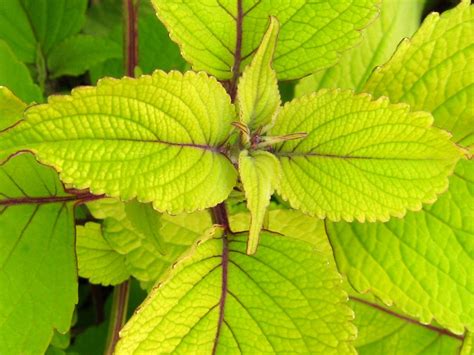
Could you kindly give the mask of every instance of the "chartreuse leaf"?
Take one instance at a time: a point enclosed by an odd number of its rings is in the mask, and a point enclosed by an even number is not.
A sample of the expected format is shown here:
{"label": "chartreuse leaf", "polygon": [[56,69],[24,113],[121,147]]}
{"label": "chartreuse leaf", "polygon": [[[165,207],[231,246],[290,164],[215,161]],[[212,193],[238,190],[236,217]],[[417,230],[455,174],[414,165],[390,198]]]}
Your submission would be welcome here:
{"label": "chartreuse leaf", "polygon": [[12,125],[21,119],[23,112],[27,106],[27,105],[18,98],[6,87],[0,86],[0,130],[8,127]]}
{"label": "chartreuse leaf", "polygon": [[[42,102],[42,96],[40,88],[34,84],[27,67],[18,60],[6,42],[0,39],[0,86],[6,86],[17,96],[22,100],[29,103],[34,101],[38,102]],[[7,108],[2,104],[2,111]],[[3,123],[5,118],[3,116],[0,119]],[[16,118],[16,120],[20,119],[21,115]],[[6,95],[2,92],[2,96]],[[0,2],[0,7],[2,6]]]}
{"label": "chartreuse leaf", "polygon": [[393,53],[400,41],[404,38],[412,35],[419,26],[422,11],[426,0],[412,0],[408,1],[392,0],[382,0],[380,7],[380,15],[364,32],[360,43],[344,53],[338,63],[329,69],[317,72],[301,80],[295,88],[295,95],[299,96],[325,88],[339,88],[354,89],[359,93],[375,66],[385,63]]}
{"label": "chartreuse leaf", "polygon": [[4,0],[0,2],[0,38],[7,42],[21,61],[28,63],[35,63],[39,54],[45,58],[49,52],[55,45],[64,39],[78,32],[81,28],[85,18],[85,13],[87,5],[87,0],[50,0],[46,1],[28,0]]}
{"label": "chartreuse leaf", "polygon": [[463,345],[460,351],[460,355],[472,355],[473,351],[474,351],[474,347],[473,343],[474,341],[472,332],[466,332],[464,339]]}
{"label": "chartreuse leaf", "polygon": [[471,306],[474,302],[474,252],[474,164],[470,161],[463,160],[458,163],[454,174],[450,180],[450,189],[433,205],[424,208],[423,212],[407,214],[403,221],[393,220],[387,223],[367,224],[352,224],[344,223],[328,224],[328,230],[339,268],[344,273],[357,291],[363,292],[369,290],[388,304],[394,303],[404,312],[427,323],[433,318],[443,326],[459,334],[463,333],[465,327],[470,330],[474,329],[474,310]]}
{"label": "chartreuse leaf", "polygon": [[247,254],[253,254],[257,251],[259,236],[270,199],[275,190],[280,178],[280,164],[277,158],[269,152],[263,151],[257,151],[249,153],[246,151],[242,151],[239,157],[239,170],[240,176],[244,189],[247,202],[247,206],[251,214],[251,218],[247,248]]}
{"label": "chartreuse leaf", "polygon": [[453,334],[437,326],[420,324],[411,318],[399,313],[394,313],[392,309],[384,307],[375,301],[368,301],[359,296],[351,298],[350,304],[356,314],[355,321],[358,331],[358,336],[355,343],[358,353],[362,355],[384,354],[391,355],[404,354],[408,355],[423,354],[434,354],[445,355],[450,354],[454,355],[459,353],[459,349],[463,343],[461,337]]}
{"label": "chartreuse leaf", "polygon": [[136,202],[123,203],[113,199],[105,199],[88,204],[90,210],[95,218],[103,219],[102,228],[96,223],[88,223],[85,227],[79,227],[77,239],[77,251],[80,275],[89,278],[91,282],[107,285],[120,283],[131,275],[146,284],[155,282],[161,275],[202,233],[212,225],[208,212],[203,212],[177,216],[161,215],[154,211],[149,204],[140,204]]}
{"label": "chartreuse leaf", "polygon": [[54,329],[65,333],[69,328],[77,297],[77,286],[74,247],[74,223],[72,197],[64,193],[56,174],[53,170],[37,164],[32,155],[21,155],[11,159],[0,167],[0,353],[7,354],[43,353],[49,345]]}
{"label": "chartreuse leaf", "polygon": [[474,7],[470,5],[470,1],[463,0],[457,7],[440,15],[435,13],[427,17],[418,32],[409,40],[403,42],[389,62],[375,70],[364,89],[368,92],[372,92],[375,96],[386,95],[394,102],[404,102],[410,104],[413,108],[432,112],[434,117],[436,125],[452,132],[454,141],[466,146],[474,144],[474,108],[471,101],[474,96],[474,72],[471,64],[474,60],[474,46],[472,42],[472,38],[474,31]]}
{"label": "chartreuse leaf", "polygon": [[260,129],[271,123],[273,117],[277,111],[280,105],[280,97],[276,75],[275,71],[272,69],[271,64],[276,45],[279,29],[279,24],[277,18],[271,17],[269,27],[250,65],[246,67],[239,82],[238,89],[238,105],[240,113],[240,121],[245,124],[252,130]]}
{"label": "chartreuse leaf", "polygon": [[355,336],[355,330],[351,324],[352,313],[345,303],[347,298],[343,291],[340,276],[327,261],[328,255],[319,253],[311,243],[274,233],[262,232],[259,251],[252,257],[246,256],[246,232],[235,235],[213,234],[206,236],[191,249],[186,257],[182,258],[155,287],[144,303],[121,332],[121,338],[116,349],[116,354],[177,353],[285,353],[296,352],[316,354],[321,353],[351,353],[355,351],[349,341]]}
{"label": "chartreuse leaf", "polygon": [[103,237],[100,224],[88,222],[83,226],[76,226],[76,252],[78,264],[78,268],[79,276],[89,279],[91,283],[106,285],[117,285],[129,278],[130,272],[126,263],[126,257],[116,252],[104,237]]}
{"label": "chartreuse leaf", "polygon": [[281,27],[273,65],[280,79],[292,79],[302,77],[315,71],[335,64],[339,57],[339,53],[355,45],[360,36],[360,30],[365,27],[377,13],[377,0],[360,0],[356,3],[350,0],[326,1],[266,1],[254,0],[250,1],[234,0],[193,0],[184,2],[179,0],[152,0],[158,15],[170,32],[171,36],[180,46],[184,57],[197,70],[205,70],[220,79],[230,79],[239,69],[238,64],[242,59],[244,64],[250,58],[258,46],[266,29],[269,17],[274,16],[279,20]]}
{"label": "chartreuse leaf", "polygon": [[368,94],[354,95],[351,91],[323,90],[315,94],[294,100],[282,109],[270,134],[277,135],[306,132],[308,137],[300,140],[286,141],[275,146],[275,154],[280,160],[282,168],[282,178],[278,192],[289,201],[292,207],[322,218],[327,217],[331,220],[388,220],[390,216],[403,216],[407,209],[419,210],[422,203],[433,202],[438,194],[445,191],[448,183],[447,178],[460,156],[460,152],[450,141],[447,133],[431,126],[432,116],[423,112],[410,112],[408,105],[391,105],[385,97],[374,102]]}
{"label": "chartreuse leaf", "polygon": [[2,134],[0,140],[0,160],[19,150],[31,150],[43,162],[56,168],[61,174],[62,180],[78,188],[90,188],[92,193],[105,194],[127,200],[135,197],[144,202],[153,202],[155,209],[175,213],[200,209],[215,205],[226,198],[236,182],[236,172],[231,162],[220,150],[228,137],[235,114],[234,108],[224,90],[216,80],[205,75],[189,72],[184,75],[177,72],[166,74],[158,70],[151,76],[143,76],[138,79],[104,79],[95,87],[78,88],[69,96],[52,96],[48,104],[35,106],[26,111],[24,121]]}
{"label": "chartreuse leaf", "polygon": [[122,54],[122,48],[116,43],[103,38],[86,35],[76,35],[69,38],[54,47],[48,58],[48,67],[52,78],[58,77],[64,75],[72,75],[76,76],[85,73],[88,69],[109,59],[114,58],[121,58]]}

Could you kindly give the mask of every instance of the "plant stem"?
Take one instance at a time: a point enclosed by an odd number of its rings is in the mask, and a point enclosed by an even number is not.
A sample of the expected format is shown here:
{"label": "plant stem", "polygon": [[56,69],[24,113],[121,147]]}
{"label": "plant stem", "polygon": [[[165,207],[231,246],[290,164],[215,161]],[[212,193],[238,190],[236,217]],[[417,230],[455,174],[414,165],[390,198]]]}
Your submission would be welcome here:
{"label": "plant stem", "polygon": [[130,286],[129,280],[128,280],[114,287],[113,295],[112,308],[106,346],[105,353],[107,355],[112,355],[114,351],[116,345],[119,339],[119,333],[126,321]]}
{"label": "plant stem", "polygon": [[[123,0],[124,37],[124,67],[125,75],[131,77],[135,76],[135,69],[138,64],[138,20],[139,0]],[[110,317],[110,321],[105,353],[107,355],[113,354],[116,345],[119,339],[119,334],[126,321],[128,305],[130,284],[130,279],[114,287],[113,296],[112,311]]]}
{"label": "plant stem", "polygon": [[138,64],[138,20],[139,0],[123,0],[124,26],[124,57],[125,75],[132,77],[134,77],[135,68]]}
{"label": "plant stem", "polygon": [[244,16],[243,9],[242,0],[237,0],[237,15],[235,19],[236,21],[236,44],[234,52],[234,61],[232,69],[233,76],[231,80],[228,88],[228,92],[232,100],[234,102],[236,97],[237,91],[237,85],[238,79],[240,75],[240,68],[242,57],[242,44],[243,24],[243,20]]}

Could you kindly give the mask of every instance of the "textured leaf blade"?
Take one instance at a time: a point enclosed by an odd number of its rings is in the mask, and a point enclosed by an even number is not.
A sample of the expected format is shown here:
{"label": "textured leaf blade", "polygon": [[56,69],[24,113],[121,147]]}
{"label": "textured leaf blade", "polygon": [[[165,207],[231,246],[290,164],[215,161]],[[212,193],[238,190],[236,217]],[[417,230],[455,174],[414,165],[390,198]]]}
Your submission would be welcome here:
{"label": "textured leaf blade", "polygon": [[24,110],[26,109],[27,105],[18,98],[6,87],[0,86],[0,131],[12,125],[21,119]]}
{"label": "textured leaf blade", "polygon": [[247,254],[253,254],[257,251],[259,236],[263,223],[267,207],[278,183],[280,178],[280,164],[277,158],[270,153],[263,151],[257,151],[249,154],[246,150],[240,153],[239,162],[239,170],[240,176],[244,189],[247,202],[247,206],[251,214],[251,218],[247,248]]}
{"label": "textured leaf blade", "polygon": [[402,39],[412,35],[419,26],[422,11],[424,6],[425,0],[402,1],[398,0],[383,0],[381,4],[380,15],[364,32],[360,43],[343,54],[336,65],[326,70],[320,71],[300,80],[295,89],[295,96],[299,96],[316,91],[323,88],[336,88],[353,89],[357,92],[360,92],[375,66],[385,63],[390,57]]}
{"label": "textured leaf blade", "polygon": [[[74,229],[73,206],[64,200],[67,196],[64,192],[55,172],[36,163],[31,155],[21,155],[0,166],[0,283],[2,290],[0,294],[0,352],[9,354],[30,353],[43,353],[49,345],[54,329],[64,333],[69,329],[75,305],[77,301],[77,285],[74,249]],[[39,202],[48,198],[50,203]]]}
{"label": "textured leaf blade", "polygon": [[455,141],[464,145],[472,145],[474,141],[474,108],[471,101],[474,96],[474,72],[471,65],[474,60],[474,46],[472,42],[472,38],[474,31],[474,7],[470,5],[470,1],[464,0],[455,8],[440,15],[435,13],[427,17],[418,32],[409,40],[403,42],[388,63],[375,70],[363,91],[372,92],[375,96],[388,95],[393,102],[404,102],[410,104],[414,109],[425,110],[433,113],[436,125],[451,132]]}
{"label": "textured leaf blade", "polygon": [[76,231],[77,235],[76,240],[76,252],[78,264],[78,270],[79,276],[89,279],[91,283],[100,284],[107,286],[119,284],[128,279],[130,275],[126,262],[126,258],[114,250],[103,236],[100,224],[96,223],[88,223],[84,226],[77,226]]}
{"label": "textured leaf blade", "polygon": [[231,162],[218,149],[227,139],[235,113],[234,108],[224,90],[216,81],[202,73],[198,74],[190,72],[184,75],[177,72],[168,74],[158,71],[151,76],[143,76],[138,79],[125,78],[121,80],[105,79],[95,87],[80,88],[73,91],[72,96],[51,97],[48,104],[33,107],[26,112],[24,121],[3,133],[0,142],[0,160],[19,150],[31,150],[42,161],[60,171],[62,180],[79,188],[90,188],[92,193],[105,194],[127,200],[136,197],[142,202],[153,202],[155,209],[175,213],[206,208],[215,205],[227,197],[236,182],[236,172]]}
{"label": "textured leaf blade", "polygon": [[385,97],[373,102],[369,95],[354,95],[351,91],[323,90],[313,95],[302,97],[284,106],[279,115],[270,133],[276,136],[304,131],[309,135],[302,140],[285,142],[276,146],[275,155],[280,159],[282,167],[282,179],[278,191],[295,208],[322,218],[327,217],[331,220],[388,220],[390,216],[403,216],[406,210],[419,210],[422,203],[433,202],[438,194],[445,191],[448,183],[447,176],[451,174],[455,164],[460,156],[460,152],[449,140],[448,133],[431,127],[432,117],[426,112],[410,112],[407,105],[391,105]]}
{"label": "textured leaf blade", "polygon": [[[153,3],[161,20],[167,26],[172,38],[180,45],[184,59],[192,64],[195,70],[205,70],[220,79],[228,79],[232,77],[232,69],[236,58],[248,60],[258,46],[265,31],[270,15],[275,17],[281,22],[281,30],[275,56],[274,67],[280,79],[292,79],[302,77],[317,70],[331,66],[338,60],[340,52],[348,49],[356,43],[360,36],[359,31],[367,25],[377,12],[376,0],[360,0],[355,5],[352,1],[340,0],[333,2],[318,2],[256,1],[245,2],[240,0],[217,1],[213,0],[198,1],[154,0]],[[242,31],[238,31],[237,22],[241,23]],[[242,39],[241,46],[238,45],[237,36]]]}
{"label": "textured leaf blade", "polygon": [[394,303],[403,311],[427,323],[433,318],[443,326],[459,334],[463,332],[465,327],[471,330],[474,326],[474,314],[471,306],[474,301],[473,278],[474,256],[474,166],[473,162],[464,160],[459,162],[454,175],[450,179],[450,188],[434,205],[426,207],[422,212],[407,214],[403,221],[393,220],[384,224],[380,223],[368,225],[340,223],[328,225],[329,234],[334,250],[339,269],[344,273],[357,291],[362,292],[369,290],[386,303]]}
{"label": "textured leaf blade", "polygon": [[358,353],[362,355],[383,354],[391,355],[402,354],[408,354],[412,355],[421,354],[457,354],[462,345],[463,341],[452,334],[439,327],[431,327],[421,324],[380,305],[376,302],[353,297],[350,303],[356,314],[355,323],[358,329],[358,337],[355,344]]}
{"label": "textured leaf blade", "polygon": [[276,45],[279,29],[279,24],[277,18],[271,17],[270,24],[256,53],[250,65],[246,67],[238,85],[238,104],[241,122],[245,123],[250,129],[254,130],[265,126],[271,123],[273,117],[280,105],[280,96],[276,74],[271,65]]}
{"label": "textured leaf blade", "polygon": [[245,254],[245,240],[235,235],[228,240],[214,236],[198,244],[190,254],[175,265],[166,278],[157,285],[143,305],[121,332],[121,339],[115,351],[120,354],[159,352],[168,353],[211,353],[214,348],[217,353],[260,353],[265,352],[350,353],[354,351],[347,341],[354,336],[354,330],[350,323],[351,313],[344,303],[346,298],[340,287],[340,276],[324,261],[325,257],[315,257],[314,247],[306,242],[266,232],[261,235],[260,249],[252,258]]}

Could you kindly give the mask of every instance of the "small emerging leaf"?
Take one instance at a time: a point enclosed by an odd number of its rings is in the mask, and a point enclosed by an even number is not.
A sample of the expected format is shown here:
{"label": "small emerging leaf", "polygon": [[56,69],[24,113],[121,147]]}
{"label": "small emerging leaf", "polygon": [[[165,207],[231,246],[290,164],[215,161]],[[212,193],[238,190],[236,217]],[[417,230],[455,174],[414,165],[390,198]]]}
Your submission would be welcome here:
{"label": "small emerging leaf", "polygon": [[303,131],[308,133],[307,138],[283,142],[276,146],[274,154],[280,159],[282,167],[282,179],[278,191],[295,208],[312,215],[333,220],[388,220],[390,216],[403,216],[407,209],[420,210],[422,203],[433,202],[438,194],[446,190],[449,176],[462,153],[450,142],[447,133],[431,126],[432,118],[430,114],[422,112],[410,112],[408,105],[391,105],[386,98],[373,101],[369,95],[354,95],[351,91],[323,90],[315,94],[300,98],[284,106],[269,134],[280,135]]}
{"label": "small emerging leaf", "polygon": [[247,254],[254,254],[257,249],[260,234],[266,210],[270,202],[270,198],[279,182],[280,176],[280,164],[277,158],[269,152],[261,151],[252,152],[250,154],[246,151],[242,151],[239,158],[239,171],[241,180],[244,188],[247,201],[247,206],[251,214],[251,219],[247,249]]}
{"label": "small emerging leaf", "polygon": [[275,17],[271,17],[268,29],[250,65],[246,67],[239,82],[238,89],[238,102],[240,113],[240,120],[248,126],[253,131],[266,126],[270,124],[280,105],[280,96],[276,74],[271,65],[277,41],[279,29],[279,25],[278,21]]}

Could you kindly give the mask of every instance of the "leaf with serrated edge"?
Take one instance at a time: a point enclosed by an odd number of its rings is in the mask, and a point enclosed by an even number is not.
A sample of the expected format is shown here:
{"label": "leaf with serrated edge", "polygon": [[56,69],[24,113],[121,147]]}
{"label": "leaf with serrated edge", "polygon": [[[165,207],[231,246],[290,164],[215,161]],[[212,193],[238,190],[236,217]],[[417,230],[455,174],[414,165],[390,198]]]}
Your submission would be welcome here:
{"label": "leaf with serrated edge", "polygon": [[279,30],[279,24],[277,18],[271,17],[268,29],[250,65],[246,67],[239,82],[237,99],[239,108],[240,120],[252,130],[258,129],[270,124],[280,105],[280,97],[276,73],[271,66]]}
{"label": "leaf with serrated edge", "polygon": [[474,162],[463,160],[458,163],[454,174],[450,179],[450,189],[434,205],[425,207],[422,212],[408,213],[403,221],[393,220],[387,223],[365,224],[328,223],[328,230],[340,271],[347,275],[348,279],[357,291],[362,292],[369,290],[388,304],[394,303],[403,311],[428,324],[433,318],[443,326],[459,334],[463,333],[465,327],[470,330],[474,329],[474,293],[472,287],[474,283],[474,207]]}
{"label": "leaf with serrated edge", "polygon": [[435,119],[435,125],[451,132],[455,141],[465,146],[474,144],[474,106],[471,101],[474,96],[474,46],[472,42],[474,30],[474,6],[470,6],[470,1],[463,0],[456,8],[445,12],[441,15],[434,13],[427,17],[418,31],[412,38],[403,42],[388,63],[376,69],[363,90],[372,93],[376,96],[386,95],[394,102],[405,102],[415,109],[432,112]]}
{"label": "leaf with serrated edge", "polygon": [[282,178],[278,192],[295,208],[312,215],[336,221],[343,219],[349,221],[356,219],[360,221],[388,220],[390,216],[402,217],[407,210],[419,210],[423,203],[434,202],[438,194],[446,190],[449,176],[462,153],[450,142],[447,133],[431,126],[432,118],[429,113],[409,111],[409,107],[403,104],[393,105],[384,97],[373,101],[369,94],[354,95],[351,91],[337,90],[322,90],[317,93],[294,100],[283,107],[270,134],[275,136],[306,131],[307,137],[301,140],[284,142],[276,146],[274,153],[280,160],[282,167]]}
{"label": "leaf with serrated edge", "polygon": [[119,284],[129,278],[130,274],[127,266],[125,257],[114,250],[103,236],[100,224],[90,222],[82,226],[76,226],[76,252],[78,264],[78,272],[81,277],[89,279],[90,283],[101,284],[106,286]]}
{"label": "leaf with serrated edge", "polygon": [[428,354],[432,355],[436,354],[443,355],[451,354],[456,355],[463,342],[459,337],[437,326],[426,326],[413,320],[398,312],[393,313],[393,309],[385,307],[372,300],[365,300],[359,296],[351,297],[350,305],[355,312],[355,318],[354,322],[358,330],[358,336],[355,343],[357,351],[361,355],[369,355],[378,354],[391,355],[406,354],[415,355]]}
{"label": "leaf with serrated edge", "polygon": [[344,53],[338,63],[329,69],[317,72],[300,80],[295,89],[295,96],[299,96],[316,91],[323,88],[336,88],[353,89],[359,93],[374,68],[388,60],[402,39],[412,35],[419,26],[421,16],[426,0],[383,0],[381,4],[380,15],[365,31],[359,44]]}
{"label": "leaf with serrated edge", "polygon": [[74,309],[77,299],[77,281],[74,251],[74,221],[72,199],[66,194],[54,171],[38,164],[32,156],[24,154],[13,158],[0,167],[0,354],[40,354],[45,352],[50,342],[54,328],[63,333],[69,330]]}
{"label": "leaf with serrated edge", "polygon": [[210,353],[214,350],[218,353],[276,353],[301,352],[314,354],[321,353],[355,353],[349,342],[355,335],[355,330],[350,323],[353,314],[346,305],[346,296],[342,289],[340,275],[326,262],[326,258],[316,253],[313,245],[303,241],[265,231],[261,236],[260,248],[252,258],[245,254],[246,234],[225,236],[208,234],[190,250],[188,255],[175,264],[168,274],[156,286],[144,303],[121,332],[121,338],[116,349],[116,354],[183,353]]}
{"label": "leaf with serrated edge", "polygon": [[265,31],[270,16],[276,17],[282,26],[275,55],[274,66],[280,80],[285,80],[299,78],[323,68],[329,67],[337,62],[341,52],[355,45],[360,37],[360,31],[376,16],[378,0],[358,0],[356,4],[353,0],[323,1],[290,1],[278,0],[274,1],[210,0],[190,0],[185,2],[178,0],[152,0],[158,16],[167,27],[172,39],[179,44],[184,58],[193,65],[194,70],[204,70],[220,79],[229,79],[238,68],[233,68],[235,63],[242,61],[243,66],[247,63],[258,46]]}
{"label": "leaf with serrated edge", "polygon": [[80,88],[73,90],[72,96],[51,96],[48,104],[34,106],[27,110],[23,121],[0,135],[0,160],[19,150],[29,150],[35,153],[39,160],[56,168],[60,173],[61,179],[77,188],[90,188],[91,193],[104,194],[126,200],[136,197],[141,202],[152,202],[157,210],[173,213],[188,212],[213,206],[222,201],[228,196],[236,181],[236,171],[228,158],[220,152],[220,146],[226,141],[235,117],[235,110],[224,90],[215,79],[201,73],[156,72],[152,75],[138,78],[104,79],[95,87]]}
{"label": "leaf with serrated edge", "polygon": [[255,254],[258,244],[260,231],[264,220],[266,210],[270,202],[270,199],[278,184],[280,177],[280,164],[277,158],[269,152],[261,151],[252,152],[242,151],[239,157],[239,172],[247,201],[247,206],[251,215],[251,220],[249,232],[249,238],[247,246],[247,254]]}

